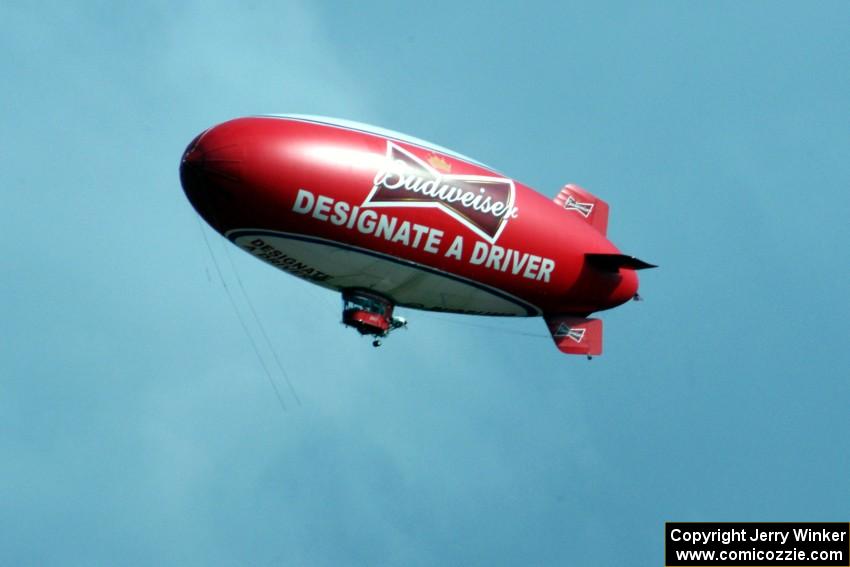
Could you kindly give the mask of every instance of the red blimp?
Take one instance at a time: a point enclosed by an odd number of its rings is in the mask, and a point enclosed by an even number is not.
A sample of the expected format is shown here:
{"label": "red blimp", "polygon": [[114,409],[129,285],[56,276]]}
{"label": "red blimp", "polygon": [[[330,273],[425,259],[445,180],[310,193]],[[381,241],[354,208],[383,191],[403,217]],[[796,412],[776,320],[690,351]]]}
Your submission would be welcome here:
{"label": "red blimp", "polygon": [[568,185],[552,200],[474,160],[416,138],[359,123],[311,116],[284,115],[237,118],[204,131],[188,145],[179,170],[184,191],[198,213],[216,230],[241,249],[286,272],[343,294],[343,323],[374,339],[375,346],[393,330],[407,324],[393,313],[394,306],[442,312],[494,316],[543,316],[558,348],[565,353],[591,355],[602,354],[602,323],[587,316],[637,298],[638,279],[634,271],[655,266],[621,253],[606,237],[608,204],[576,185]]}

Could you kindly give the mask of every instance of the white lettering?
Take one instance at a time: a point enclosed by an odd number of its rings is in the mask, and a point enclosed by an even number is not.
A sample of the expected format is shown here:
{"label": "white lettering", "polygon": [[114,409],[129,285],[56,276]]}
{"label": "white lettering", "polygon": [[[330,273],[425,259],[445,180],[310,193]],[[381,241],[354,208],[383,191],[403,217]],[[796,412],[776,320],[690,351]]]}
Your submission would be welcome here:
{"label": "white lettering", "polygon": [[463,236],[457,235],[451,245],[445,254],[445,257],[453,257],[458,260],[462,260],[461,259],[463,248]]}
{"label": "white lettering", "polygon": [[487,256],[488,249],[487,244],[481,241],[477,241],[474,247],[472,255],[470,259],[470,263],[474,265],[478,265],[482,264],[485,260]]}
{"label": "white lettering", "polygon": [[516,275],[519,274],[528,259],[529,255],[528,253],[524,253],[520,255],[519,252],[514,252],[513,259],[512,274]]}
{"label": "white lettering", "polygon": [[295,202],[292,209],[294,213],[303,214],[307,213],[312,209],[315,199],[313,193],[304,189],[300,189],[296,196]]}
{"label": "white lettering", "polygon": [[496,270],[500,270],[500,263],[505,254],[505,249],[500,246],[494,245],[490,247],[490,251],[485,267],[492,268]]}
{"label": "white lettering", "polygon": [[386,215],[382,215],[378,221],[377,228],[375,231],[375,236],[380,238],[383,233],[385,240],[391,240],[398,219],[394,217],[389,217]]}
{"label": "white lettering", "polygon": [[537,278],[539,281],[541,280],[547,283],[550,281],[550,276],[555,266],[554,260],[547,258],[543,258],[541,267]]}
{"label": "white lettering", "polygon": [[350,205],[343,201],[337,201],[334,205],[333,209],[334,213],[330,218],[330,222],[335,225],[338,226],[344,225],[348,217],[348,213],[350,209]]}
{"label": "white lettering", "polygon": [[371,234],[375,229],[377,214],[374,210],[367,210],[362,212],[357,222],[357,230],[364,234]]}
{"label": "white lettering", "polygon": [[495,216],[500,217],[507,207],[506,203],[497,202],[492,205],[490,212],[492,214]]}
{"label": "white lettering", "polygon": [[358,217],[359,210],[360,210],[359,206],[354,206],[350,217],[348,222],[345,228],[352,229]]}
{"label": "white lettering", "polygon": [[409,246],[410,229],[410,225],[409,221],[404,221],[401,225],[395,235],[392,239],[392,242],[402,242],[405,246]]}
{"label": "white lettering", "polygon": [[[390,215],[382,214],[371,208],[361,208],[325,195],[316,194],[301,188],[296,195],[291,211],[297,214],[309,215],[315,219],[379,238],[395,244],[399,244],[460,261],[464,260],[464,236],[455,234],[448,249],[441,249],[445,231],[412,222]],[[474,265],[546,283],[551,282],[556,265],[555,260],[477,240],[467,263]],[[483,197],[483,188],[477,193],[459,191],[454,187],[444,185],[438,188],[448,197],[471,202],[473,207],[486,202],[489,197]],[[270,250],[260,238],[242,246],[256,254],[282,254]],[[290,257],[275,259],[276,265],[285,266],[296,261]],[[419,187],[429,191],[438,191],[437,184],[432,184],[428,188],[424,181]],[[409,181],[397,175],[392,181],[396,184]],[[378,181],[389,178],[390,174],[385,172]],[[495,206],[487,201],[486,206]]]}
{"label": "white lettering", "polygon": [[328,217],[326,213],[330,211],[331,205],[334,200],[326,196],[320,195],[317,199],[315,208],[313,212],[312,216],[318,220],[327,221]]}
{"label": "white lettering", "polygon": [[443,231],[435,229],[431,229],[428,234],[423,250],[430,253],[436,254],[443,235]]}
{"label": "white lettering", "polygon": [[536,279],[537,274],[537,270],[540,264],[541,257],[536,255],[530,255],[526,269],[523,276],[530,279]]}
{"label": "white lettering", "polygon": [[413,229],[416,234],[412,245],[414,248],[418,248],[421,239],[423,235],[428,232],[429,228],[425,226],[417,224],[413,224]]}

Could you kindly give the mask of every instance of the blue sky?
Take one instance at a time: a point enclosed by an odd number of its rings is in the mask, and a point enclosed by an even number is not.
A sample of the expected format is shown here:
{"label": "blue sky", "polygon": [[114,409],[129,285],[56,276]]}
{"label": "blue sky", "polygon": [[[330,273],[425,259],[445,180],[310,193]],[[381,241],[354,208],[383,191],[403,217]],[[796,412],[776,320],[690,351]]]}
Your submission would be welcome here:
{"label": "blue sky", "polygon": [[[0,9],[2,216],[0,314],[0,563],[68,565],[451,565],[662,564],[664,521],[847,520],[850,510],[849,335],[850,149],[850,6],[845,2],[793,3],[452,3],[190,2],[4,4]],[[642,275],[644,301],[604,313],[606,354],[590,362],[558,354],[539,319],[507,321],[405,312],[412,324],[377,351],[339,323],[338,298],[243,255],[198,221],[179,185],[177,166],[183,147],[202,129],[232,117],[275,112],[318,114],[363,121],[418,136],[481,160],[553,197],[565,182],[578,182],[611,204],[609,236],[625,251],[662,267]],[[203,237],[204,233],[288,408],[283,411],[230,305]],[[297,404],[238,291],[243,282],[301,402]]]}

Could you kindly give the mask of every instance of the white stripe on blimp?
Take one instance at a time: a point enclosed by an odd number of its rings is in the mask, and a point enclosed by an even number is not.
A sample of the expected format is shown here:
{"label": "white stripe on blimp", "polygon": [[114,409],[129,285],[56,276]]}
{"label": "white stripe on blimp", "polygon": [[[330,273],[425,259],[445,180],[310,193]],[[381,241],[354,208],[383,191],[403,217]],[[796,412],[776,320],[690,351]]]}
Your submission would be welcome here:
{"label": "white stripe on blimp", "polygon": [[339,242],[334,240],[297,233],[292,233],[262,229],[233,229],[224,233],[225,237],[235,243],[235,239],[241,236],[263,235],[314,243],[339,248],[367,255],[414,269],[418,269],[436,275],[441,276],[472,287],[495,296],[502,300],[512,303],[526,311],[526,316],[538,316],[543,312],[537,307],[507,292],[476,281],[468,278],[415,262],[372,250]]}

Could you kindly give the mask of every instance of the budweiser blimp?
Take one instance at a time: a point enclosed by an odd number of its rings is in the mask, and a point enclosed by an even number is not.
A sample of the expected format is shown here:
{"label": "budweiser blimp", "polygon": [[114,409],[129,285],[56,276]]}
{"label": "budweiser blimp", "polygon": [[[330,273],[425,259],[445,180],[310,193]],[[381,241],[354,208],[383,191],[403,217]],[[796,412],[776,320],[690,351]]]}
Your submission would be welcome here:
{"label": "budweiser blimp", "polygon": [[208,224],[242,250],[287,273],[342,294],[342,322],[373,339],[375,347],[391,332],[408,324],[393,313],[394,306],[438,312],[505,317],[543,317],[558,349],[565,353],[592,356],[602,353],[602,321],[589,315],[638,298],[638,270],[655,266],[622,253],[606,237],[609,205],[577,185],[567,184],[553,200],[473,159],[425,141],[396,132],[349,121],[304,115],[274,115],[237,118],[210,128],[193,139],[183,154],[180,169],[181,184],[190,202]]}

